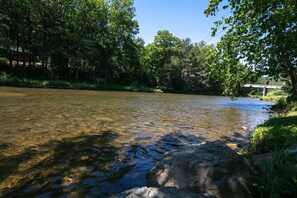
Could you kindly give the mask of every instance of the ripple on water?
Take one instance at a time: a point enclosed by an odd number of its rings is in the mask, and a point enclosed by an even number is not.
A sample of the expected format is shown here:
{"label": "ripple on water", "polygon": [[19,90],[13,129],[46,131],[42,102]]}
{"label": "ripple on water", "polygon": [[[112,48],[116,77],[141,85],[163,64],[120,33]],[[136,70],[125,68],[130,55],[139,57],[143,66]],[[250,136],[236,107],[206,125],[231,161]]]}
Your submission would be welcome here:
{"label": "ripple on water", "polygon": [[[197,143],[207,140],[217,140],[231,142],[245,141],[247,137],[246,133],[242,131],[241,126],[244,125],[251,129],[256,125],[269,117],[266,110],[262,108],[270,104],[260,102],[255,99],[240,99],[234,102],[222,97],[164,94],[153,94],[85,91],[5,88],[0,87],[0,129],[0,192],[4,195],[15,197],[106,197],[134,187],[144,186],[146,182],[146,175],[149,170],[165,153],[184,145]],[[17,93],[25,96],[21,97],[15,95],[5,96],[4,92]]]}

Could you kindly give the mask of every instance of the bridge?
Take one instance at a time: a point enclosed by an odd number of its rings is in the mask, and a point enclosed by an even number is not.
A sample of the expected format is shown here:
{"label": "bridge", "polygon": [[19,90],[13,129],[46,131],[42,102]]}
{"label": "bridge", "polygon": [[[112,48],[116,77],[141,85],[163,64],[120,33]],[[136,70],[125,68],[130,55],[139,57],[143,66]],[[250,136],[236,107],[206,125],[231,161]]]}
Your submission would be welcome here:
{"label": "bridge", "polygon": [[246,84],[244,85],[243,86],[243,87],[256,88],[262,88],[263,90],[263,96],[266,96],[268,91],[268,89],[279,89],[283,86],[278,85],[274,85],[262,84]]}

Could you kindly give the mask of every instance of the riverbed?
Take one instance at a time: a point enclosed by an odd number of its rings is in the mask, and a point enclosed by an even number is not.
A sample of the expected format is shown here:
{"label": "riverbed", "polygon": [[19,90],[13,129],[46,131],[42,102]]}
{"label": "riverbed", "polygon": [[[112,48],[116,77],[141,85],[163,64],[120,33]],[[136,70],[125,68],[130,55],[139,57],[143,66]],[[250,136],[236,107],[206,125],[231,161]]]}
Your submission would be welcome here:
{"label": "riverbed", "polygon": [[205,141],[220,141],[240,144],[243,148],[247,146],[249,131],[269,118],[268,107],[273,104],[253,98],[239,98],[234,101],[226,97],[174,94],[144,93],[68,90],[17,88],[0,87],[0,196],[45,197],[55,197],[59,196],[74,197],[106,197],[134,187],[144,186],[146,182],[146,173],[165,153],[187,144],[195,144]]}

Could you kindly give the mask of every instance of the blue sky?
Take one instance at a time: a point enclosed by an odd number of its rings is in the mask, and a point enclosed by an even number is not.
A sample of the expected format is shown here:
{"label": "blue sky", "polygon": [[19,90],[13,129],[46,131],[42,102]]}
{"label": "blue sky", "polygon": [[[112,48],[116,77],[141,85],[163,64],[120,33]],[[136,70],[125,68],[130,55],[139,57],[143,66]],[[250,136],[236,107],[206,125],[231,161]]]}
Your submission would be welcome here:
{"label": "blue sky", "polygon": [[138,36],[144,39],[147,44],[153,42],[154,37],[159,30],[168,30],[174,35],[182,39],[189,37],[193,42],[198,42],[202,40],[207,41],[209,44],[217,42],[222,34],[214,38],[210,37],[211,31],[211,27],[213,27],[213,22],[222,16],[222,14],[227,14],[220,12],[218,16],[212,17],[205,17],[204,11],[208,4],[210,0],[134,0],[134,5],[136,9],[136,19],[139,24],[140,31]]}

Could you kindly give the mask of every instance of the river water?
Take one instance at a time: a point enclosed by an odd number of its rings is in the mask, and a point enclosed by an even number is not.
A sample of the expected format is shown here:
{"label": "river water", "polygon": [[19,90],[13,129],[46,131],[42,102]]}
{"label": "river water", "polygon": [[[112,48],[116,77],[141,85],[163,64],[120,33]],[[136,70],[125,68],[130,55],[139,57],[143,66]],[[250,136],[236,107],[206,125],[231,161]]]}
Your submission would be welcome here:
{"label": "river water", "polygon": [[0,196],[33,197],[106,197],[134,187],[145,186],[147,172],[157,161],[161,159],[164,153],[175,149],[183,145],[199,143],[203,141],[223,141],[227,143],[238,143],[245,148],[249,133],[243,130],[242,125],[251,130],[258,124],[263,123],[269,116],[267,109],[271,104],[250,98],[243,98],[233,101],[225,97],[173,94],[160,94],[117,92],[16,88],[0,87]]}

